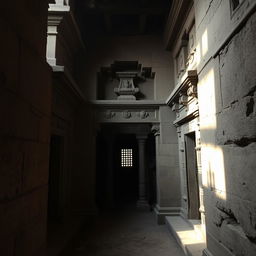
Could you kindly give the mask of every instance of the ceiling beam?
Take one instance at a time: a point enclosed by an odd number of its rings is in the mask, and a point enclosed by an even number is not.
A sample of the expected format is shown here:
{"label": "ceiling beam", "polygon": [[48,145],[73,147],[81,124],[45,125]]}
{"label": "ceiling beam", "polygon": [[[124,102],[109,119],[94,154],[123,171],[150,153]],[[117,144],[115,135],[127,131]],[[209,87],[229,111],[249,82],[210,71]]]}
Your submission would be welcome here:
{"label": "ceiling beam", "polygon": [[138,15],[142,14],[149,15],[160,15],[164,13],[168,10],[168,7],[164,4],[158,4],[145,7],[140,6],[131,4],[120,3],[112,4],[106,4],[98,3],[93,7],[89,7],[85,2],[83,5],[85,9],[84,11],[98,11],[109,14],[128,14],[133,15],[131,14]]}

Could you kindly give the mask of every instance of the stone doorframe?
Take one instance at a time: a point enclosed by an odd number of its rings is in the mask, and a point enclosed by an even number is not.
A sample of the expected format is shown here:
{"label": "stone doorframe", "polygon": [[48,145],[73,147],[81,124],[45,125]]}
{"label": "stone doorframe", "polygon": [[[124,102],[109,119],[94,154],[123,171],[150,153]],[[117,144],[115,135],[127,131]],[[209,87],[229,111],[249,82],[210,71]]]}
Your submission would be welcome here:
{"label": "stone doorframe", "polygon": [[197,86],[198,78],[196,70],[189,70],[186,74],[181,82],[172,93],[166,102],[172,109],[176,114],[176,120],[172,123],[177,129],[178,140],[179,148],[179,161],[181,180],[181,192],[182,196],[181,207],[181,214],[184,218],[188,219],[189,215],[188,202],[188,186],[189,186],[187,178],[185,139],[186,136],[191,133],[195,133],[195,144],[197,168],[199,196],[199,209],[200,214],[201,224],[205,225],[205,214],[204,207],[202,178],[201,155],[200,128],[199,117],[199,109],[197,95]]}

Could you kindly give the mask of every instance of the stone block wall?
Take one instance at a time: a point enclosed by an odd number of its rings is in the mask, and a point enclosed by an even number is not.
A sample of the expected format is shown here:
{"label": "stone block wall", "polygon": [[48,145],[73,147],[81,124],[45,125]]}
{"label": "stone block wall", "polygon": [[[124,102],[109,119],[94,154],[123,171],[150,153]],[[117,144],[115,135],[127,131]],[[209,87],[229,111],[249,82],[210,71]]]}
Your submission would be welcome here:
{"label": "stone block wall", "polygon": [[72,171],[70,176],[71,180],[71,207],[73,214],[78,215],[92,215],[97,213],[95,189],[96,183],[96,139],[97,131],[96,127],[94,111],[93,107],[88,105],[86,103],[79,106],[79,108],[75,114],[74,132],[73,136],[74,140],[73,142],[74,146]]}
{"label": "stone block wall", "polygon": [[241,2],[236,10],[232,11],[229,1],[195,1],[196,25],[198,44],[200,55],[198,61],[199,82],[198,86],[202,155],[203,183],[204,187],[206,218],[207,250],[215,256],[236,255],[255,255],[256,251],[255,237],[256,239],[255,191],[253,182],[255,178],[255,146],[256,138],[255,85],[256,56],[255,45],[256,25],[255,2],[247,0]]}
{"label": "stone block wall", "polygon": [[169,107],[165,106],[159,108],[160,116],[160,135],[155,134],[156,138],[156,161],[157,195],[157,206],[156,206],[158,221],[159,225],[165,223],[161,216],[179,214],[181,198],[180,187],[179,160],[178,162],[178,147],[177,132],[175,127],[170,125],[171,121],[174,117],[174,114]]}
{"label": "stone block wall", "polygon": [[0,154],[0,254],[5,256],[12,255],[33,255],[45,245],[46,239],[46,234],[48,166],[51,101],[51,72],[45,60],[47,19],[47,13],[48,5],[47,1],[31,1],[4,1],[1,5],[1,11],[0,26],[1,30],[0,51],[1,60],[0,65],[0,137],[1,144]]}

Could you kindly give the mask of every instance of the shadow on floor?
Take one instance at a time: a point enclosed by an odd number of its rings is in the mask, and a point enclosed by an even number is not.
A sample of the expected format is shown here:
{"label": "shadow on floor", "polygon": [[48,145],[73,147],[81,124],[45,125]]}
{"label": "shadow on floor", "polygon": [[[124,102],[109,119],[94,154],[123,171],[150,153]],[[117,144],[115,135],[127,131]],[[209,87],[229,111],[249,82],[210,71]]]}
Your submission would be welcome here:
{"label": "shadow on floor", "polygon": [[161,226],[157,225],[153,213],[148,210],[138,209],[130,205],[131,206],[124,207],[110,211],[106,211],[95,218],[91,219],[86,225],[82,233],[80,234],[72,248],[67,249],[61,256],[82,256],[86,255],[91,256],[134,256],[138,255],[143,256],[151,256],[155,255],[168,256],[184,256],[183,252],[178,245],[174,238],[170,236],[166,226]]}

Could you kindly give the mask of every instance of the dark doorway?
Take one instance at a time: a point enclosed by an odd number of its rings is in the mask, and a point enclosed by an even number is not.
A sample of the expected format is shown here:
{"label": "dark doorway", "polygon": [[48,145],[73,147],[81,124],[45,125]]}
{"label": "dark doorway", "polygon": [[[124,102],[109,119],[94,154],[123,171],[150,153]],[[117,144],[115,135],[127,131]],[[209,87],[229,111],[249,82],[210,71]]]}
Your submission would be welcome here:
{"label": "dark doorway", "polygon": [[48,222],[57,221],[59,221],[61,217],[61,181],[62,177],[63,159],[63,149],[64,145],[63,141],[63,137],[55,135],[51,136],[50,148],[49,171],[48,194]]}
{"label": "dark doorway", "polygon": [[98,133],[96,143],[96,197],[96,201],[97,205],[100,209],[109,207],[111,202],[109,200],[111,191],[108,191],[108,186],[109,180],[108,176],[111,171],[109,168],[112,162],[113,155],[111,155],[110,148],[109,150],[110,146],[107,142],[111,143],[111,141],[107,141],[103,134],[102,133]]}
{"label": "dark doorway", "polygon": [[116,140],[114,154],[114,194],[115,200],[118,205],[123,204],[129,203],[136,202],[138,198],[138,155],[137,140],[135,135],[129,134],[121,134],[116,136]]}
{"label": "dark doorway", "polygon": [[187,183],[188,195],[188,218],[191,219],[200,219],[199,206],[200,208],[199,199],[199,192],[198,175],[197,166],[196,151],[195,149],[196,145],[195,134],[193,131],[192,133],[187,134],[185,135],[185,139],[186,167]]}

